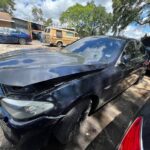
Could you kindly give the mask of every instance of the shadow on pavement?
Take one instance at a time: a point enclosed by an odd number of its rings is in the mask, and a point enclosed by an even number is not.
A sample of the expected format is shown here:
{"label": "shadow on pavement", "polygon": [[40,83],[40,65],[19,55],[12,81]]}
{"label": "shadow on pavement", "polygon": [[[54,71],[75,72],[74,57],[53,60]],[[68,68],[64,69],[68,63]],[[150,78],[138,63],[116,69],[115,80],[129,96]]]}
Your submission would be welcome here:
{"label": "shadow on pavement", "polygon": [[[150,96],[150,81],[148,77],[144,77],[143,81],[137,85],[131,87],[122,94],[106,105],[93,115],[89,117],[82,123],[79,131],[73,140],[73,141],[66,145],[62,145],[58,143],[55,139],[51,138],[49,139],[48,144],[45,149],[46,150],[82,150],[111,150],[115,149],[117,145],[120,141],[122,136],[123,136],[125,130],[128,126],[129,122],[133,119],[134,119],[135,115],[139,110],[145,103],[145,102],[149,100]],[[1,142],[0,145],[1,148],[6,147],[7,143],[6,141],[5,144]],[[9,149],[14,149],[10,145]],[[1,139],[1,135],[0,133],[0,137]],[[32,140],[31,143],[32,145]]]}

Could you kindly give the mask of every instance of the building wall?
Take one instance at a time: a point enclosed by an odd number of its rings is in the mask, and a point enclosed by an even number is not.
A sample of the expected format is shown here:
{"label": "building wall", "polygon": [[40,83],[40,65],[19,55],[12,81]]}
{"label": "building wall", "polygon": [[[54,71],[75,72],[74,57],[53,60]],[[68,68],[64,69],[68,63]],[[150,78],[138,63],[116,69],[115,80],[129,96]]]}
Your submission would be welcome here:
{"label": "building wall", "polygon": [[14,24],[13,22],[13,27],[20,30],[25,32],[29,32],[28,29],[28,22],[20,19],[14,18],[13,17]]}
{"label": "building wall", "polygon": [[0,27],[12,27],[12,23],[10,22],[0,21]]}

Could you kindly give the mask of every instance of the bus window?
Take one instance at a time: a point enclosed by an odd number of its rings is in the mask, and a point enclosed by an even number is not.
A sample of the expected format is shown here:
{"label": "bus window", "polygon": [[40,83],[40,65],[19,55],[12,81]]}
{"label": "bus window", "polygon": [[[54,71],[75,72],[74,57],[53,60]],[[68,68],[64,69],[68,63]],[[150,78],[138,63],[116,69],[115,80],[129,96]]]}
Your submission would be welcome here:
{"label": "bus window", "polygon": [[58,38],[62,38],[62,31],[60,30],[56,30],[56,37]]}
{"label": "bus window", "polygon": [[50,29],[47,29],[47,33],[50,33]]}
{"label": "bus window", "polygon": [[72,32],[66,32],[66,35],[70,37],[74,37],[74,33]]}

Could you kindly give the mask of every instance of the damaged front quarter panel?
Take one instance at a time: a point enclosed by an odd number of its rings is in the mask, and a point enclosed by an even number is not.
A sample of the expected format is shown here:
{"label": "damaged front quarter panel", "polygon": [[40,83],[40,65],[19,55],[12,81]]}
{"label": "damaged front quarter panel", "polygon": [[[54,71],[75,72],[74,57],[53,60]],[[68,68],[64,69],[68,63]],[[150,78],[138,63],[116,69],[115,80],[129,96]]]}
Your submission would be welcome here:
{"label": "damaged front quarter panel", "polygon": [[[96,73],[86,74],[87,75],[80,74],[77,76],[69,78],[61,78],[57,80],[51,80],[42,82],[34,85],[30,85],[25,87],[15,88],[16,91],[12,91],[8,93],[8,98],[4,98],[1,103],[3,108],[4,109],[10,114],[4,117],[8,117],[8,123],[13,127],[25,128],[25,126],[29,126],[28,127],[32,124],[37,124],[37,122],[53,121],[57,121],[61,118],[64,117],[66,112],[75,104],[77,99],[78,99],[82,96],[87,93],[94,93],[98,95],[100,90],[94,83],[98,83],[98,85],[101,85],[101,81],[99,77],[99,71],[94,72]],[[52,108],[47,110],[46,112],[41,108],[40,108],[43,104],[43,108],[45,108],[44,104],[42,103],[52,104],[53,106]],[[38,108],[32,106],[33,103],[39,104]],[[42,111],[38,113],[40,114],[34,112],[36,109]],[[17,113],[17,116],[15,116],[15,113]],[[7,86],[8,90],[10,87]],[[30,111],[31,113],[32,111],[31,116],[30,115]],[[32,93],[29,92],[32,91]],[[42,88],[37,88],[40,87]]]}

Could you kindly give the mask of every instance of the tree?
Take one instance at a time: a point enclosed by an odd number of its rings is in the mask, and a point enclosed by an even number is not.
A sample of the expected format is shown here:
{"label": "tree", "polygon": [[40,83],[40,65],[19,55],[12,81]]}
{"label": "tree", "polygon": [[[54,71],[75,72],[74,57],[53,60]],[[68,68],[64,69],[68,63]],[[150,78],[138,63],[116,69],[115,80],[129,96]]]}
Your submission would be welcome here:
{"label": "tree", "polygon": [[32,19],[36,22],[39,22],[45,24],[43,25],[48,26],[52,25],[52,19],[50,18],[46,19],[43,17],[43,13],[42,9],[34,6],[32,9],[32,14],[34,18]]}
{"label": "tree", "polygon": [[42,22],[43,23],[45,21],[43,17],[43,12],[41,8],[38,8],[34,6],[32,9],[32,14],[34,18],[32,19],[36,22]]}
{"label": "tree", "polygon": [[8,13],[12,13],[13,11],[14,9],[15,11],[15,4],[14,0],[0,0],[0,11],[7,12]]}
{"label": "tree", "polygon": [[[125,29],[131,22],[135,21],[140,24],[143,24],[150,23],[150,17],[147,17],[147,19],[144,19],[142,16],[143,11],[145,11],[145,7],[146,7],[149,5],[144,3],[146,2],[150,2],[150,0],[113,0],[113,28],[114,34],[118,34],[121,30]],[[150,8],[149,6],[149,11],[147,15],[150,16]]]}
{"label": "tree", "polygon": [[53,19],[49,18],[48,19],[44,21],[44,25],[47,26],[51,26],[52,24],[52,20]]}
{"label": "tree", "polygon": [[94,1],[87,3],[86,7],[78,3],[73,6],[68,8],[66,11],[61,14],[60,21],[63,25],[65,23],[67,24],[69,28],[75,28],[78,33],[82,36],[94,35],[98,33],[101,34],[105,34],[108,30],[110,26],[112,19],[112,14],[107,13],[104,7],[100,6],[102,5],[96,6],[94,2]]}

